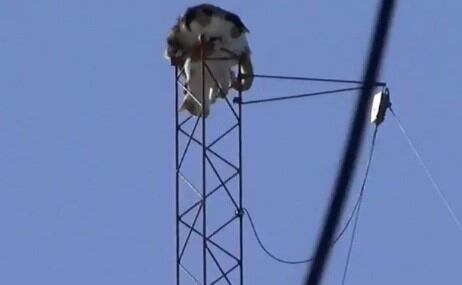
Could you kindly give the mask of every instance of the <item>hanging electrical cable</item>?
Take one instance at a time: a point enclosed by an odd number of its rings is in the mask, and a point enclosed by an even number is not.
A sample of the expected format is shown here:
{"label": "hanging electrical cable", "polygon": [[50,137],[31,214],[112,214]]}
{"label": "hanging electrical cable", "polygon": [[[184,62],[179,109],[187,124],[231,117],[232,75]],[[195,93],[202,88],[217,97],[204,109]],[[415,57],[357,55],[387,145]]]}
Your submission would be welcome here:
{"label": "hanging electrical cable", "polygon": [[[364,192],[367,179],[368,179],[371,162],[373,157],[378,129],[378,126],[376,126],[372,137],[369,155],[367,161],[365,173],[361,186],[358,197],[351,213],[342,229],[338,234],[333,241],[330,246],[333,246],[339,241],[346,231],[351,223],[353,217],[357,217],[360,207]],[[244,208],[244,210],[250,223],[252,230],[257,241],[260,247],[268,256],[276,261],[281,263],[294,265],[299,264],[304,264],[313,261],[313,256],[302,260],[290,260],[278,257],[274,254],[264,245],[258,232],[254,221],[248,209]]]}
{"label": "hanging electrical cable", "polygon": [[346,262],[342,279],[342,285],[345,284],[348,271],[349,267],[350,260],[355,238],[360,215],[361,204],[362,204],[364,192],[372,161],[375,148],[376,141],[378,129],[378,125],[376,125],[374,131],[368,160],[366,166],[365,174],[365,178],[362,183],[360,193],[358,200],[358,206],[355,215],[355,219],[351,238],[347,256]]}

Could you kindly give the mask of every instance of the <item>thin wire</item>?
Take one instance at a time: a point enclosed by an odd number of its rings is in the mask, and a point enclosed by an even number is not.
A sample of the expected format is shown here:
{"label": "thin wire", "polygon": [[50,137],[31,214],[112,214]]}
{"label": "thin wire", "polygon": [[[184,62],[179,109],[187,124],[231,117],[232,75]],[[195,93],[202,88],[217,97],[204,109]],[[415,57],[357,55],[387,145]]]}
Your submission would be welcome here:
{"label": "thin wire", "polygon": [[251,225],[252,230],[257,241],[262,250],[270,257],[275,260],[281,263],[294,265],[295,264],[302,264],[310,262],[313,260],[313,257],[304,260],[292,261],[280,258],[271,253],[265,246],[262,241],[259,235],[252,217],[250,213],[247,209],[248,208],[243,208],[243,209],[247,215],[249,221]]}
{"label": "thin wire", "polygon": [[300,94],[286,96],[271,98],[252,100],[240,102],[243,105],[271,102],[278,101],[303,98],[316,96],[323,95],[338,93],[351,91],[358,90],[362,89],[362,86],[358,87],[354,87],[346,88],[331,90],[316,92]]}
{"label": "thin wire", "polygon": [[342,284],[345,285],[348,270],[352,251],[357,228],[360,215],[360,211],[367,178],[369,174],[371,164],[375,148],[378,129],[378,125],[376,125],[374,131],[372,139],[370,151],[368,160],[366,165],[365,176],[362,183],[360,192],[358,200],[358,207],[356,213],[353,229],[348,252],[342,280]]}
{"label": "thin wire", "polygon": [[[372,138],[369,155],[366,167],[365,173],[359,195],[354,207],[347,221],[340,232],[333,241],[330,246],[334,246],[340,239],[344,234],[349,226],[356,212],[356,217],[357,217],[359,210],[369,172],[370,167],[375,147],[378,128],[376,127]],[[293,261],[281,258],[276,256],[269,251],[262,241],[260,236],[256,228],[255,223],[249,211],[245,207],[243,209],[246,213],[251,226],[253,232],[258,244],[261,248],[268,256],[277,261],[281,263],[294,265],[297,264],[305,264],[314,260],[314,256],[303,260],[293,260]],[[355,220],[355,224],[357,223]]]}
{"label": "thin wire", "polygon": [[462,233],[462,224],[459,219],[455,213],[448,200],[443,193],[440,187],[436,182],[428,167],[427,167],[409,135],[393,109],[391,106],[389,108],[402,133],[406,139],[410,147],[424,170],[434,189],[438,194],[445,206],[449,212],[453,220],[456,224]]}
{"label": "thin wire", "polygon": [[[241,76],[245,77],[264,78],[269,79],[290,80],[311,81],[323,82],[338,83],[363,84],[365,82],[361,81],[353,80],[335,79],[325,78],[303,77],[287,76],[277,75],[255,74],[246,74]],[[385,86],[386,84],[382,82],[378,82],[377,81],[376,86]]]}
{"label": "thin wire", "polygon": [[348,251],[347,258],[343,274],[342,283],[342,285],[343,285],[346,283],[346,279],[347,275],[353,247],[356,234],[357,227],[358,225],[360,211],[361,201],[357,212],[356,213],[352,234]]}
{"label": "thin wire", "polygon": [[[246,212],[249,221],[251,225],[252,230],[257,241],[257,242],[262,250],[270,257],[276,261],[285,264],[295,265],[298,264],[305,264],[313,261],[314,257],[312,256],[309,258],[302,260],[289,260],[278,257],[271,253],[264,244],[261,239],[260,235],[259,235],[252,217],[249,211],[245,208],[242,209]],[[342,237],[351,221],[351,219],[356,209],[354,209],[351,216],[350,217],[342,230],[336,238],[331,245],[331,246],[335,245],[338,240]]]}

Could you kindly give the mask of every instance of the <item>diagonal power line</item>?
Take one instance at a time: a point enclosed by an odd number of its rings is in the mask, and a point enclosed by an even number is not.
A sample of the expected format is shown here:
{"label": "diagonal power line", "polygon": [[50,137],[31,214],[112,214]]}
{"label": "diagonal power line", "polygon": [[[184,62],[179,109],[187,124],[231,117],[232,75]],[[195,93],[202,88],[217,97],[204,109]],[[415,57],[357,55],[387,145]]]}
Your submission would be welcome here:
{"label": "diagonal power line", "polygon": [[389,28],[393,14],[395,1],[393,0],[383,0],[379,12],[377,16],[374,35],[371,45],[370,52],[366,68],[364,74],[364,85],[357,100],[356,107],[356,111],[351,126],[341,165],[338,174],[328,211],[325,217],[324,225],[318,241],[315,257],[305,282],[306,285],[317,285],[320,283],[331,249],[330,245],[341,217],[345,203],[348,196],[350,181],[354,173],[356,161],[361,148],[362,140],[367,117],[367,110],[373,88],[379,73],[381,61],[384,51]]}
{"label": "diagonal power line", "polygon": [[433,187],[433,188],[437,193],[447,209],[453,220],[462,233],[462,224],[460,220],[451,206],[448,200],[444,194],[440,187],[437,183],[434,177],[424,162],[421,155],[418,151],[409,135],[393,109],[389,107],[390,111],[392,114],[399,128],[406,140],[419,162],[419,163],[425,172]]}

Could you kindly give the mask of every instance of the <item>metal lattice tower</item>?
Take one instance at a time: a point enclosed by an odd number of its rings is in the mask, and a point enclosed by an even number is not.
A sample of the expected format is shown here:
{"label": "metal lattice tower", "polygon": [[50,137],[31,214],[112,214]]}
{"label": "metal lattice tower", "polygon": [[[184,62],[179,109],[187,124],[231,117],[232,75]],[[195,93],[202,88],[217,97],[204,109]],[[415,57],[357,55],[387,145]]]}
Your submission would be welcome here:
{"label": "metal lattice tower", "polygon": [[[185,84],[181,82],[181,71],[175,66],[175,94],[176,102],[175,106],[176,124],[176,176],[177,270],[177,284],[212,284],[243,284],[243,217],[242,162],[242,104],[231,104],[228,98],[224,98],[227,104],[228,120],[225,124],[222,120],[217,128],[207,118],[190,116],[180,121],[179,106],[180,89],[186,91]],[[204,81],[205,73],[209,73],[215,81],[207,64],[208,60],[223,60],[221,59],[202,59],[202,102],[205,102]],[[242,94],[238,92],[235,102],[239,102]],[[203,256],[199,261],[198,256]]]}
{"label": "metal lattice tower", "polygon": [[[352,80],[265,75],[252,74],[254,78],[277,80],[308,81],[351,85],[344,88],[329,89],[321,91],[280,97],[243,101],[241,92],[235,91],[234,100],[230,101],[231,94],[222,99],[226,104],[225,109],[219,111],[220,120],[209,120],[209,118],[189,116],[180,119],[179,104],[180,92],[188,92],[181,77],[184,71],[175,67],[175,113],[176,185],[176,263],[177,285],[195,284],[200,285],[212,285],[217,284],[244,285],[243,248],[243,223],[245,209],[243,205],[243,161],[242,118],[244,105],[304,98],[314,96],[357,91],[363,89],[363,82]],[[202,102],[205,102],[204,79],[207,72],[217,83],[207,63],[211,60],[227,60],[231,58],[207,58],[201,57],[202,74]],[[386,89],[386,83],[378,82],[374,86]],[[242,78],[239,65],[237,79]]]}

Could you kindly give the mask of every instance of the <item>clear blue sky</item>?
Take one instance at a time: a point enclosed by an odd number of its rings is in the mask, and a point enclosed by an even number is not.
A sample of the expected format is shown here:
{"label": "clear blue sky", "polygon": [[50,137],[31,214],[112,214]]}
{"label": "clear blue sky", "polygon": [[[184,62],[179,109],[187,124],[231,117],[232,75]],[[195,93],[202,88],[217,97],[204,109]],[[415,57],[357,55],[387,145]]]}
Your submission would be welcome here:
{"label": "clear blue sky", "polygon": [[[165,35],[177,16],[194,1],[95,1],[85,0],[53,1],[1,0],[0,9],[0,284],[132,285],[173,284],[175,275],[173,80],[171,67],[162,56]],[[252,213],[265,243],[278,255],[291,259],[305,258],[311,254],[328,201],[356,94],[352,93],[281,103],[245,107],[245,205]],[[364,203],[349,275],[349,284],[461,284],[462,236],[428,181],[390,116],[379,131],[378,144]],[[408,1],[399,2],[381,77],[390,87],[395,108],[458,215],[462,217],[462,196],[459,179],[462,162],[460,130],[462,97],[461,72],[462,63],[460,5],[457,1]],[[249,28],[256,73],[360,79],[378,1],[246,1],[211,1],[239,13]],[[246,222],[245,232],[246,284],[301,284],[307,267],[282,265],[270,260],[258,247]],[[307,84],[256,80],[254,89],[247,93],[248,98],[265,98],[326,88]],[[343,239],[334,250],[324,284],[340,284],[349,240]],[[359,172],[355,184],[354,194],[358,192]]]}

